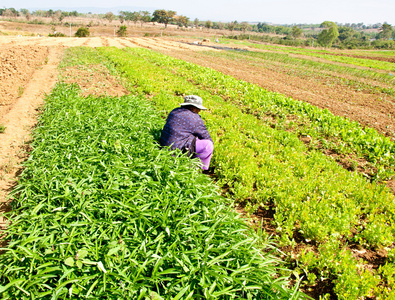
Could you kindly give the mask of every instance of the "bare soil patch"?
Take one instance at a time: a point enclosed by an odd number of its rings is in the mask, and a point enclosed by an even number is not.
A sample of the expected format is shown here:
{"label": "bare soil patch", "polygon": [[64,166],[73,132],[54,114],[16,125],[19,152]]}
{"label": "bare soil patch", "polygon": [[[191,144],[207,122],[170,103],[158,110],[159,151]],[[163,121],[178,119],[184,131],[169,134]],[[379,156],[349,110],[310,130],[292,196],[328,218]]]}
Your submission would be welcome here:
{"label": "bare soil patch", "polygon": [[99,96],[103,95],[112,96],[120,96],[125,95],[130,93],[115,77],[111,75],[108,69],[101,65],[94,65],[90,66],[75,66],[66,68],[62,73],[64,83],[74,83],[78,84],[81,89],[84,96],[92,95]]}
{"label": "bare soil patch", "polygon": [[24,89],[30,78],[34,72],[39,66],[43,65],[48,54],[48,49],[45,47],[41,47],[32,45],[28,46],[24,46],[2,45],[0,52],[0,83],[1,81],[0,90],[0,121],[1,123],[1,118],[5,113],[5,107],[11,105],[14,100],[23,94]]}
{"label": "bare soil patch", "polygon": [[[37,109],[43,102],[44,95],[50,92],[57,79],[57,66],[60,61],[63,49],[54,47],[40,50],[47,55],[48,62],[40,68],[36,69],[30,77],[24,80],[29,82],[25,86],[23,95],[19,98],[15,97],[9,101],[9,111],[2,115],[1,119],[6,128],[5,132],[0,135],[1,142],[0,145],[0,194],[1,212],[9,208],[5,203],[7,200],[7,196],[14,186],[17,178],[22,168],[21,164],[28,155],[28,143],[30,139],[30,132],[35,125],[37,120]],[[17,64],[16,72],[21,72],[26,68],[28,64],[26,60],[26,64]],[[0,226],[4,226],[5,222],[1,217],[0,222]],[[30,54],[35,55],[35,50]]]}

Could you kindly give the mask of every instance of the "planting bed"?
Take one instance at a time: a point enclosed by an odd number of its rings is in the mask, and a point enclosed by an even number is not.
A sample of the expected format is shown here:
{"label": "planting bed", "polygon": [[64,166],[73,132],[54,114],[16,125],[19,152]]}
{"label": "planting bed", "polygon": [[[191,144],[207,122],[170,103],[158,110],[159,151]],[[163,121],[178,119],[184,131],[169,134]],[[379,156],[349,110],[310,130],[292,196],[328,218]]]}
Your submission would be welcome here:
{"label": "planting bed", "polygon": [[[375,63],[378,69],[367,70],[363,65],[381,54],[373,53],[363,60],[356,51],[351,60],[332,61],[304,50],[286,49],[259,49],[260,53],[241,52],[201,51],[206,48],[180,43],[175,39],[139,38],[113,39],[105,37],[82,39],[9,39],[5,48],[20,42],[26,45],[48,45],[51,54],[54,45],[128,48],[123,51],[115,48],[80,48],[67,51],[66,59],[61,66],[61,79],[70,84],[75,82],[80,86],[59,85],[47,101],[29,160],[15,192],[15,226],[9,227],[9,248],[3,257],[2,294],[11,298],[56,295],[62,298],[80,295],[95,297],[111,290],[116,298],[126,294],[121,285],[128,285],[148,297],[210,298],[226,298],[234,293],[241,297],[260,298],[257,282],[264,283],[260,288],[278,292],[267,297],[299,298],[290,282],[290,272],[281,268],[280,257],[293,272],[292,282],[297,284],[300,277],[302,290],[315,299],[387,299],[394,296],[394,197],[382,183],[393,183],[394,165],[393,122],[393,82],[386,72],[387,65]],[[145,106],[142,95],[151,101],[163,117],[182,100],[183,95],[193,93],[202,96],[211,110],[202,114],[215,141],[212,175],[230,199],[224,200],[210,181],[190,168],[188,159],[159,151],[155,142],[163,122],[150,106]],[[198,237],[235,231],[235,240],[251,238],[228,252],[231,242],[211,247],[210,259],[219,258],[214,282],[196,262],[201,260]],[[182,240],[193,241],[183,236],[176,247],[186,253],[186,258],[172,248],[181,262],[163,253],[179,228],[181,233],[194,232],[195,252],[184,250]],[[231,198],[240,203],[248,214],[254,212],[252,225],[258,232],[257,236],[231,211],[223,207]],[[183,204],[185,216],[159,211],[162,204],[174,212],[175,202],[161,191],[179,189],[180,184],[188,184],[187,194],[177,195],[176,201]],[[224,223],[210,224],[210,211],[195,220],[189,206],[190,196],[199,209],[214,204],[215,219]],[[311,103],[322,110],[264,90],[260,86]],[[251,289],[244,289],[237,276],[242,273],[249,280]],[[136,47],[148,48],[183,59],[178,60]],[[123,269],[116,264],[132,263],[143,267]],[[188,176],[198,182],[196,191],[184,179]],[[277,247],[268,247],[268,234],[273,234]],[[124,225],[127,217],[134,225],[134,235]],[[284,289],[272,281],[279,276],[283,279]],[[93,132],[100,127],[99,138],[91,141]],[[89,222],[89,237],[80,239]],[[135,128],[143,138],[142,142],[132,133]],[[119,215],[118,209],[137,213]],[[184,61],[194,62],[211,68],[202,68]],[[175,170],[162,166],[161,162],[175,166]],[[131,93],[136,96],[110,98]],[[216,72],[215,68],[238,79]],[[142,107],[141,115],[135,113],[137,107]],[[196,283],[194,277],[208,279]],[[203,231],[197,224],[208,224]],[[237,268],[241,272],[228,277]],[[122,196],[127,189],[134,193]],[[156,223],[157,218],[170,222]],[[102,116],[99,107],[106,108]],[[226,285],[232,279],[235,286]],[[347,116],[351,121],[336,116]],[[95,199],[104,199],[98,205]],[[105,204],[112,209],[100,208]],[[138,248],[134,243],[147,246]]]}

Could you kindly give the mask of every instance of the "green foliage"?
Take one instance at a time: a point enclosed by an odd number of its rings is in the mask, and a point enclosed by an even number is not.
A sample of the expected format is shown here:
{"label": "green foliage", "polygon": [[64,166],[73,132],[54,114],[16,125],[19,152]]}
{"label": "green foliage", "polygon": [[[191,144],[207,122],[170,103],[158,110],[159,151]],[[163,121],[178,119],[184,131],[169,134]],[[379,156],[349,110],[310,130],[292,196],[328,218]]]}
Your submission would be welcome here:
{"label": "green foliage", "polygon": [[[310,115],[316,124],[311,128],[325,128],[325,132],[351,138],[353,134],[343,126],[349,126],[360,132],[360,138],[373,138],[366,146],[375,152],[375,147],[386,139],[369,130],[362,131],[358,124],[333,116],[327,111],[317,109],[277,94],[271,93],[250,84],[222,74],[211,69],[201,67],[143,49],[129,49],[125,51],[114,49],[103,49],[99,52],[110,60],[129,82],[132,90],[138,93],[148,94],[159,110],[167,112],[180,103],[179,95],[193,93],[202,96],[211,111],[203,114],[215,143],[214,164],[219,183],[227,186],[231,196],[244,202],[252,209],[260,206],[275,205],[274,221],[277,227],[278,241],[288,246],[294,244],[295,231],[308,243],[313,240],[318,246],[317,256],[295,257],[302,272],[318,274],[318,276],[308,275],[309,283],[329,277],[334,284],[337,296],[342,299],[355,299],[369,296],[376,288],[379,295],[384,293],[377,284],[386,281],[384,277],[361,268],[362,262],[355,259],[346,244],[350,241],[368,247],[380,247],[392,244],[395,233],[395,204],[393,195],[383,186],[369,183],[360,175],[346,171],[330,159],[315,151],[308,151],[296,135],[285,130],[284,117],[288,114],[297,115],[303,112]],[[265,115],[276,116],[276,123],[268,122]],[[352,144],[358,139],[354,135]],[[393,147],[393,143],[388,143],[388,147]]]}
{"label": "green foliage", "polygon": [[331,47],[333,42],[337,39],[339,35],[338,28],[335,22],[326,21],[321,24],[321,27],[325,28],[319,33],[318,38],[318,43],[323,46],[326,47],[330,48]]}
{"label": "green foliage", "polygon": [[4,133],[5,132],[6,126],[5,126],[2,124],[0,124],[0,133]]}
{"label": "green foliage", "polygon": [[209,178],[199,172],[197,162],[176,151],[172,152],[160,148],[156,142],[164,122],[143,97],[129,96],[118,98],[81,97],[76,86],[58,84],[47,100],[38,125],[34,133],[33,152],[25,166],[24,172],[14,193],[13,211],[6,216],[11,220],[6,231],[7,246],[0,257],[0,293],[4,299],[92,298],[97,299],[190,299],[299,299],[305,297],[296,291],[287,289],[287,281],[274,275],[280,272],[279,261],[270,254],[271,245],[263,243],[262,237],[244,223],[232,209],[230,203],[221,197]]}
{"label": "green foliage", "polygon": [[174,11],[169,11],[162,9],[160,10],[155,10],[153,13],[153,17],[151,21],[165,24],[165,27],[167,27],[167,24],[173,21],[174,17],[176,14],[176,12]]}
{"label": "green foliage", "polygon": [[293,25],[291,34],[294,39],[301,37],[303,34],[303,30],[296,26],[294,26]]}
{"label": "green foliage", "polygon": [[117,34],[119,37],[123,37],[127,36],[127,27],[124,25],[122,25],[117,32]]}
{"label": "green foliage", "polygon": [[380,34],[379,34],[381,39],[387,40],[391,38],[393,31],[393,29],[391,25],[387,23],[385,23],[381,26],[380,30]]}
{"label": "green foliage", "polygon": [[48,37],[66,37],[66,35],[60,32],[55,32],[57,33],[49,34],[48,33]]}
{"label": "green foliage", "polygon": [[90,33],[89,28],[84,27],[80,27],[80,29],[79,27],[75,34],[76,37],[86,37],[90,36]]}

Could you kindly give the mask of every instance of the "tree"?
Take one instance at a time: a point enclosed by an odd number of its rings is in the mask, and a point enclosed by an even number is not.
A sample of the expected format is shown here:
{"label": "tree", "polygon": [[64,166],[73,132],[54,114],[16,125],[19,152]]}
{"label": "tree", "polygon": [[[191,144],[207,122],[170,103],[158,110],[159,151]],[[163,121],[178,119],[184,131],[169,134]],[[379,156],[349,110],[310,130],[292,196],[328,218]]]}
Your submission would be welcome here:
{"label": "tree", "polygon": [[80,27],[75,34],[76,37],[88,37],[90,34],[90,32],[88,28],[84,27]]}
{"label": "tree", "polygon": [[205,23],[205,27],[209,30],[211,30],[209,29],[213,27],[213,22],[209,20],[208,19]]}
{"label": "tree", "polygon": [[300,28],[296,26],[293,26],[292,29],[291,34],[294,39],[296,39],[302,36],[303,34],[303,30]]}
{"label": "tree", "polygon": [[199,19],[197,18],[194,19],[194,24],[195,28],[198,28],[199,24]]}
{"label": "tree", "polygon": [[318,42],[321,46],[326,47],[331,47],[334,41],[338,38],[339,34],[337,25],[334,22],[326,21],[319,26],[322,28],[326,28],[319,33],[318,38]]}
{"label": "tree", "polygon": [[58,21],[58,22],[63,20],[64,16],[65,15],[63,15],[61,10],[57,10],[57,11],[53,13],[51,17],[53,22],[54,22],[54,23]]}
{"label": "tree", "polygon": [[147,23],[151,21],[151,15],[149,11],[140,11],[141,26],[143,26],[143,23]]}
{"label": "tree", "polygon": [[233,31],[237,25],[238,24],[237,21],[232,21],[234,22],[229,22],[227,25],[228,30]]}
{"label": "tree", "polygon": [[23,8],[21,8],[19,11],[24,15],[25,15],[30,12],[28,11],[30,10]]}
{"label": "tree", "polygon": [[240,25],[243,32],[244,32],[245,34],[246,30],[250,29],[250,24],[249,26],[248,22],[242,22]]}
{"label": "tree", "polygon": [[153,18],[152,21],[165,24],[165,28],[167,28],[168,22],[169,24],[173,20],[176,13],[175,11],[167,11],[163,9],[161,10],[155,10],[153,14]]}
{"label": "tree", "polygon": [[391,25],[387,23],[384,23],[380,28],[380,33],[379,35],[381,39],[387,40],[391,38],[393,30]]}
{"label": "tree", "polygon": [[177,16],[177,24],[181,27],[183,26],[187,28],[188,27],[189,19],[188,17],[184,16]]}
{"label": "tree", "polygon": [[111,23],[114,19],[114,14],[111,12],[107,12],[104,17],[106,19]]}

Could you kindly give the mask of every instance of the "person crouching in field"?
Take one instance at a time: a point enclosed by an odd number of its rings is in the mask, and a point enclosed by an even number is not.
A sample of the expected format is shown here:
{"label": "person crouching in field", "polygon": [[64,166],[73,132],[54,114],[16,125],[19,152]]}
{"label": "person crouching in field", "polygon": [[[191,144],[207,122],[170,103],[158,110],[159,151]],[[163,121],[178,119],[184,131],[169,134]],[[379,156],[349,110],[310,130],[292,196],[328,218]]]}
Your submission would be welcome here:
{"label": "person crouching in field", "polygon": [[200,111],[208,109],[203,106],[203,101],[201,97],[194,95],[184,96],[184,103],[180,104],[182,106],[172,110],[168,116],[166,123],[162,131],[160,141],[161,146],[168,146],[173,150],[177,148],[188,154],[189,157],[198,157],[202,163],[201,168],[208,171],[214,147],[213,141],[204,123],[199,114]]}

